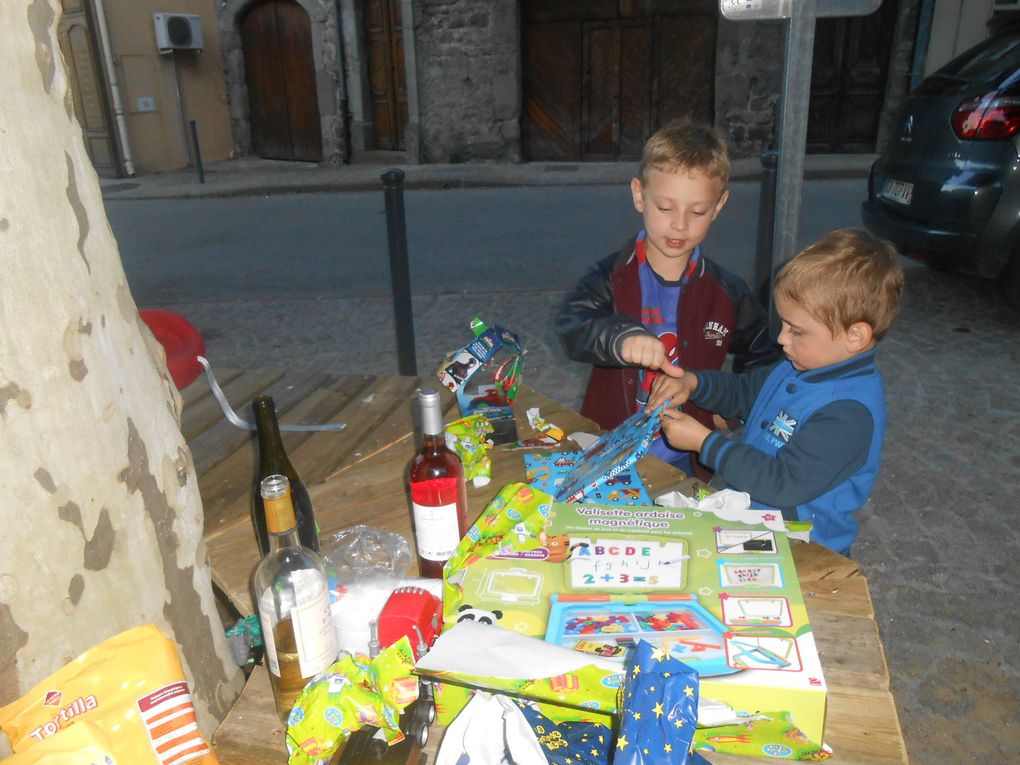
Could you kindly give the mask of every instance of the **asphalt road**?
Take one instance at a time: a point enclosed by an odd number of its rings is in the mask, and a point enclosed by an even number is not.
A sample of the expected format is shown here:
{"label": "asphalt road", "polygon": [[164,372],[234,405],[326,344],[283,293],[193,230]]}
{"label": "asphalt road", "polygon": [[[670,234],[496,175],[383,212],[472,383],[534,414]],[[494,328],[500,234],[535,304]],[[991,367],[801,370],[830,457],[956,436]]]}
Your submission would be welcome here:
{"label": "asphalt road", "polygon": [[[156,200],[107,200],[106,207],[135,300],[140,306],[228,300],[301,299],[386,296],[390,290],[385,211],[381,192],[343,192],[250,197]],[[413,292],[417,294],[570,288],[592,262],[623,244],[641,225],[626,185],[603,186],[413,190],[405,193],[408,247]],[[753,273],[760,184],[755,182],[732,183],[730,201],[712,228],[705,246],[715,260],[750,282]],[[802,247],[833,228],[860,225],[858,210],[866,191],[864,179],[807,181],[802,220]]]}

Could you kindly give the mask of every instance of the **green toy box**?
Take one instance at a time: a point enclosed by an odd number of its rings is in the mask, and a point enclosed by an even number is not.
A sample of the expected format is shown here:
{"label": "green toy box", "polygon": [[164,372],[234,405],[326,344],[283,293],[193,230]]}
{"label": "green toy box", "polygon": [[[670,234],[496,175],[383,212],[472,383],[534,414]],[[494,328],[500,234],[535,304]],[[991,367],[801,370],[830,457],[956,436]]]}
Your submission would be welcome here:
{"label": "green toy box", "polygon": [[[623,664],[627,652],[639,640],[647,640],[699,670],[701,696],[733,710],[732,719],[718,718],[727,728],[699,727],[696,746],[734,752],[734,745],[783,758],[801,750],[805,739],[821,744],[827,692],[783,523],[780,514],[729,507],[716,512],[683,508],[558,504],[551,497],[524,484],[509,484],[500,491],[462,541],[444,576],[444,626],[466,619],[494,623],[500,627]],[[757,730],[780,730],[791,741],[757,741]],[[762,726],[762,720],[784,721],[785,726]]]}

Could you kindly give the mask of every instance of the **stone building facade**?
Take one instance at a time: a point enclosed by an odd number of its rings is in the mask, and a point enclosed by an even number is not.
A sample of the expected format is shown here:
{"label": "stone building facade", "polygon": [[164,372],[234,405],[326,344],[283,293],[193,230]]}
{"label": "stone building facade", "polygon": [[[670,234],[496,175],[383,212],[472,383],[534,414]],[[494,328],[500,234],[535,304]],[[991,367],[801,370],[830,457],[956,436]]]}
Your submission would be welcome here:
{"label": "stone building facade", "polygon": [[[205,52],[157,56],[151,45],[153,1],[104,0],[113,44],[112,71],[120,78],[127,106],[124,128],[108,114],[111,158],[131,139],[141,173],[189,165],[187,119],[197,119],[205,160],[248,155],[331,164],[377,160],[412,163],[632,160],[644,139],[668,120],[685,117],[711,122],[725,134],[735,157],[755,156],[773,144],[783,81],[784,21],[730,21],[719,14],[718,0],[404,0],[181,0],[179,10],[200,15],[206,38]],[[872,152],[884,146],[898,104],[919,78],[987,33],[985,23],[995,10],[993,0],[944,4],[929,0],[884,0],[873,19],[820,19],[816,27],[808,152]],[[133,40],[140,42],[161,71],[178,72],[185,121],[174,116],[172,89],[153,98],[126,64]],[[153,115],[139,110],[153,103],[164,124],[162,145],[139,126]],[[92,0],[62,0],[68,17],[81,5],[84,21],[99,19]],[[870,82],[867,94],[860,93],[862,77]]]}
{"label": "stone building facade", "polygon": [[[235,154],[259,154],[252,142],[252,121],[240,28],[254,6],[270,3],[299,5],[308,18],[314,64],[316,104],[322,139],[321,161],[330,164],[368,159],[383,151],[395,161],[441,163],[473,161],[521,162],[535,159],[527,141],[527,125],[536,119],[528,91],[529,15],[536,4],[518,0],[216,0]],[[778,21],[734,22],[719,16],[717,3],[700,0],[591,0],[572,27],[566,15],[550,19],[585,35],[585,75],[597,61],[586,58],[597,43],[600,23],[612,34],[628,35],[634,27],[646,26],[650,41],[663,34],[662,17],[668,13],[712,14],[714,61],[702,59],[688,81],[713,94],[709,118],[726,134],[735,156],[754,156],[773,143],[782,83],[784,24]],[[908,83],[919,9],[925,0],[884,0],[896,6],[896,31],[884,69],[885,85],[878,126],[867,149],[872,151]],[[563,154],[562,160],[632,158],[634,151],[585,155],[583,151]],[[380,141],[379,122],[399,121],[403,128],[398,137]],[[392,79],[388,117],[379,92],[382,67]],[[646,136],[671,115],[654,112],[643,121]],[[616,68],[645,55],[642,47],[626,48]],[[378,19],[388,18],[387,39],[379,44]],[[577,3],[561,3],[567,16]],[[550,79],[559,75],[553,60]],[[393,54],[386,62],[380,48]],[[675,87],[685,88],[683,76]]]}

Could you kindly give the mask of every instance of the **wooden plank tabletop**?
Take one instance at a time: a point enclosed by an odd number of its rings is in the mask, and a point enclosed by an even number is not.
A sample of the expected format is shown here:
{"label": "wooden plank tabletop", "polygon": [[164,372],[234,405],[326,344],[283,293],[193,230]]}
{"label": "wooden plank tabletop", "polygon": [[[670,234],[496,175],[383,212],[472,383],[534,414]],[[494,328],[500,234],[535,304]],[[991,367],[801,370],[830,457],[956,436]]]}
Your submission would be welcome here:
{"label": "wooden plank tabletop", "polygon": [[[309,489],[323,541],[337,531],[362,522],[403,534],[413,546],[404,472],[417,447],[411,403],[418,386],[435,384],[422,378],[346,376],[303,372],[214,370],[232,406],[244,418],[251,421],[251,399],[260,394],[273,395],[281,423],[343,422],[347,426],[339,432],[283,432],[284,442],[292,462]],[[908,762],[891,691],[887,666],[865,578],[855,563],[818,545],[793,543],[794,558],[828,686],[825,740],[834,750],[833,764],[876,765]],[[210,394],[204,377],[183,391],[182,429],[192,450],[205,510],[205,539],[215,586],[238,614],[252,613],[249,579],[259,557],[249,515],[256,459],[254,435],[228,423]],[[286,762],[283,725],[277,719],[265,670],[257,666],[244,691],[212,739],[221,765],[273,765]],[[533,436],[523,412],[537,406],[544,418],[567,431],[597,432],[594,423],[523,385],[515,406],[520,437]],[[521,452],[493,449],[493,482],[480,490],[469,486],[469,511],[477,515],[503,484],[524,478]],[[638,467],[650,495],[655,496],[676,485],[684,475],[657,459],[645,458]],[[712,753],[706,758],[720,765],[743,765],[770,760]],[[456,417],[453,395],[443,391],[448,420]],[[442,731],[436,728],[426,751],[432,761]]]}

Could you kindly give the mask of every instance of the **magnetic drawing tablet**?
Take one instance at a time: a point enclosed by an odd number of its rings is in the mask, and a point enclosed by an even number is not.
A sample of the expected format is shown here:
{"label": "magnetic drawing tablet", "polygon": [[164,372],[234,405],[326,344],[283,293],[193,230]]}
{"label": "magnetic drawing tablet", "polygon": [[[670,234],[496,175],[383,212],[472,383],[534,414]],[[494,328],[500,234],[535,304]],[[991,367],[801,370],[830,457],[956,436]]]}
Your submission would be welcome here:
{"label": "magnetic drawing tablet", "polygon": [[705,677],[728,674],[740,671],[741,667],[729,666],[726,659],[725,636],[727,629],[690,594],[670,594],[666,595],[626,596],[583,594],[577,595],[563,594],[550,596],[551,607],[545,641],[623,663],[628,650],[643,639],[679,659]]}
{"label": "magnetic drawing tablet", "polygon": [[633,464],[644,455],[653,439],[661,428],[660,417],[662,406],[647,414],[642,411],[633,414],[613,430],[605,434],[583,452],[576,465],[557,488],[555,498],[561,502],[578,502],[585,498],[589,490],[599,486]]}

